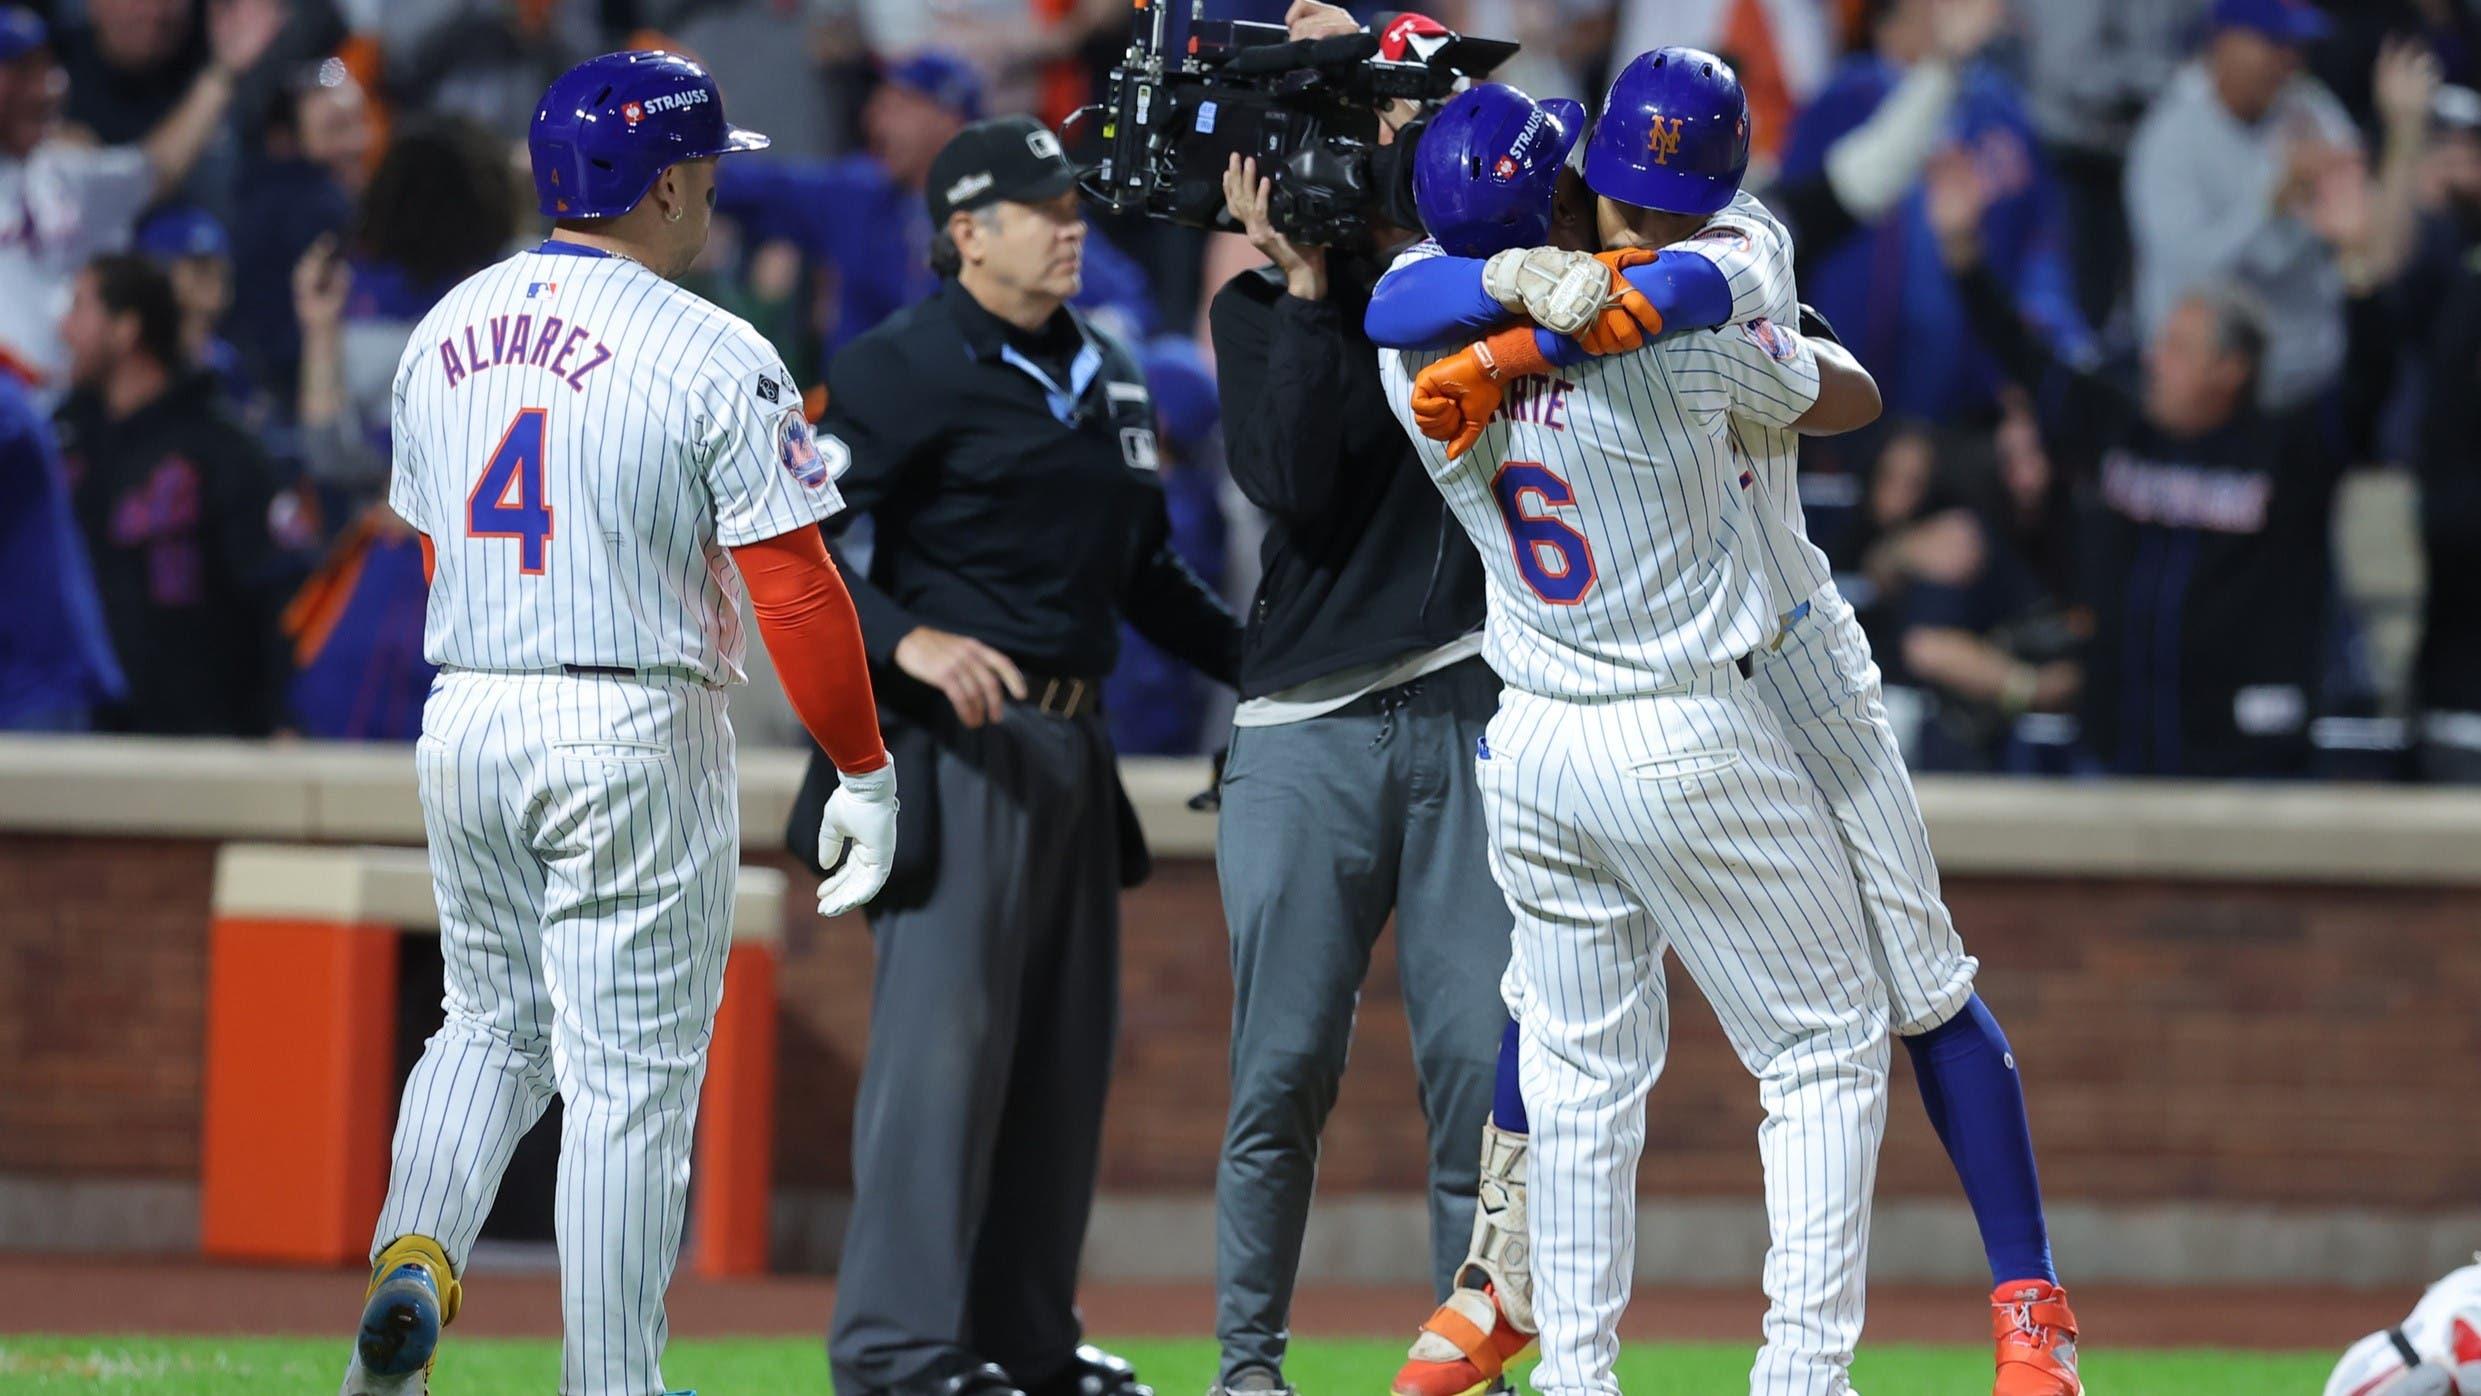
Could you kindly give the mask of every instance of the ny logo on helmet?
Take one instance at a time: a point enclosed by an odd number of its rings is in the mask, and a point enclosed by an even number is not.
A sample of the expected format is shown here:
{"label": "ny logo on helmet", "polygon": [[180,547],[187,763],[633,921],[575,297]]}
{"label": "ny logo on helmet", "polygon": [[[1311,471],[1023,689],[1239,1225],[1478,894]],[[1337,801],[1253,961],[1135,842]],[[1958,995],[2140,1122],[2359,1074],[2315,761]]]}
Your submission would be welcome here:
{"label": "ny logo on helmet", "polygon": [[1653,119],[1649,134],[1649,148],[1655,156],[1655,164],[1667,166],[1669,159],[1679,152],[1685,118],[1675,117],[1667,119],[1656,115]]}

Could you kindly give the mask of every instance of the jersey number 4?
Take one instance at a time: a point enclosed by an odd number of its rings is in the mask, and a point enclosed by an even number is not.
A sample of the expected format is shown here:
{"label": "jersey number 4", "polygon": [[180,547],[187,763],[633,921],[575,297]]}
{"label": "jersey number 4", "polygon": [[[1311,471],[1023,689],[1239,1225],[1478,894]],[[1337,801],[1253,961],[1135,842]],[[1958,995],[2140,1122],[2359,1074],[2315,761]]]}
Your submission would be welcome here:
{"label": "jersey number 4", "polygon": [[526,575],[543,575],[547,566],[547,544],[554,534],[553,510],[544,499],[545,408],[523,408],[517,413],[488,460],[468,499],[469,538],[512,538],[520,541],[520,571]]}
{"label": "jersey number 4", "polygon": [[1519,574],[1540,599],[1554,605],[1577,605],[1597,582],[1597,568],[1588,538],[1561,518],[1558,511],[1575,509],[1577,500],[1569,483],[1540,462],[1507,461],[1493,478],[1492,491],[1510,534],[1513,555]]}

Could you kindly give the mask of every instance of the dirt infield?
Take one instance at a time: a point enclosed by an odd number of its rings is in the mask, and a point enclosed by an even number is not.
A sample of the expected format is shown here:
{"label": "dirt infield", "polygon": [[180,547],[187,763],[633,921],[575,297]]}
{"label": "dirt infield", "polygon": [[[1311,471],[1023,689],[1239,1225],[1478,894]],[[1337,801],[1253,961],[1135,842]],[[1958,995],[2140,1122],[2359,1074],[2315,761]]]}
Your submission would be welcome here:
{"label": "dirt infield", "polygon": [[[359,1272],[211,1264],[188,1258],[142,1261],[0,1256],[0,1333],[329,1334],[342,1332],[356,1310],[363,1283]],[[2366,1332],[2398,1321],[2417,1295],[2304,1289],[2194,1290],[2099,1287],[2075,1291],[2089,1342],[2121,1347],[2204,1347],[2338,1350]],[[673,1290],[671,1310],[674,1337],[781,1336],[822,1332],[832,1300],[833,1283],[808,1277],[735,1282],[681,1281]],[[1203,1283],[1094,1286],[1082,1299],[1090,1329],[1107,1335],[1189,1337],[1212,1332],[1212,1294]],[[1623,1331],[1639,1339],[1754,1339],[1762,1303],[1756,1292],[1667,1289],[1640,1289]],[[1880,1342],[1976,1343],[1987,1339],[1985,1298],[1971,1291],[1889,1286],[1870,1293],[1869,1337]],[[471,1335],[557,1336],[559,1326],[556,1276],[537,1270],[495,1270],[471,1275],[460,1331]],[[1428,1294],[1400,1288],[1323,1287],[1304,1291],[1295,1303],[1296,1330],[1306,1335],[1369,1337],[1406,1333],[1428,1313]]]}

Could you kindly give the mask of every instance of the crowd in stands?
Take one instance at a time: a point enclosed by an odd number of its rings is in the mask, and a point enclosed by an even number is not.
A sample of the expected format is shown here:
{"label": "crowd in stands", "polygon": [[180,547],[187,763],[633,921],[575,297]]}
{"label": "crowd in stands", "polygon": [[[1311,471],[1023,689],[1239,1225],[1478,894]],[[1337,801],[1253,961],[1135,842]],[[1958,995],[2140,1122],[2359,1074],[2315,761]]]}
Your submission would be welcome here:
{"label": "crowd in stands", "polygon": [[[1501,80],[1591,104],[1620,61],[1658,43],[1696,44],[1732,58],[1751,92],[1759,187],[1796,225],[1802,290],[1882,383],[1888,417],[1868,434],[1816,444],[1802,471],[1811,527],[1869,628],[1908,755],[1920,769],[2229,776],[2481,776],[2481,0],[1431,0],[1425,11],[1456,30],[1523,41]],[[715,71],[736,122],[771,133],[776,148],[723,168],[717,230],[692,286],[760,327],[809,385],[853,336],[936,287],[923,187],[931,156],[961,124],[1006,110],[1059,119],[1094,96],[1125,40],[1126,0],[59,0],[0,8],[0,595],[0,729],[410,740],[425,691],[420,550],[384,504],[391,374],[411,326],[457,280],[543,232],[524,193],[523,130],[546,80],[589,52],[652,45],[692,53]],[[1240,239],[1097,216],[1080,303],[1141,348],[1162,421],[1178,544],[1200,573],[1246,604],[1258,528],[1223,478],[1201,301],[1255,256]],[[2347,470],[2408,474],[2426,598],[2408,664],[2382,663],[2340,581],[2334,522]],[[1187,753],[1218,745],[1222,696],[1136,642],[1109,692],[1124,750]],[[1210,16],[1280,20],[1282,0],[1208,0]]]}

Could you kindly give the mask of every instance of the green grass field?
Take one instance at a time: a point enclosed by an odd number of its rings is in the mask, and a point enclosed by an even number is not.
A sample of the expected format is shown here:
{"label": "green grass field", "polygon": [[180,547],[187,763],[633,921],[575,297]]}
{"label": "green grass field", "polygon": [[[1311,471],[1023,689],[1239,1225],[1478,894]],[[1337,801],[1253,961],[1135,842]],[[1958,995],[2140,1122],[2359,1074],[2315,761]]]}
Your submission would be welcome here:
{"label": "green grass field", "polygon": [[[342,1341],[0,1337],[0,1393],[147,1393],[151,1396],[328,1396],[341,1372]],[[2085,1373],[2096,1396],[2284,1396],[2319,1392],[2333,1359],[2321,1354],[2279,1355],[2202,1352],[2092,1354]],[[815,1340],[677,1342],[666,1360],[666,1376],[677,1386],[696,1386],[703,1396],[770,1396],[827,1392],[822,1346]],[[447,1347],[433,1388],[437,1396],[547,1396],[557,1385],[556,1343],[476,1340]],[[1865,1353],[1856,1365],[1856,1386],[1867,1396],[1974,1396],[1989,1390],[1988,1350],[1881,1346]],[[1744,1389],[1751,1350],[1733,1345],[1635,1345],[1624,1352],[1620,1376],[1627,1391],[1668,1396],[1725,1396]],[[1395,1341],[1304,1341],[1296,1344],[1287,1374],[1309,1396],[1381,1396],[1403,1349]],[[1199,1396],[1213,1375],[1213,1345],[1192,1340],[1115,1343],[1165,1396]]]}

